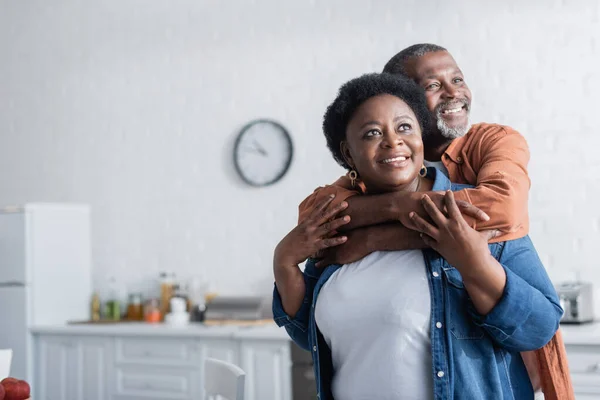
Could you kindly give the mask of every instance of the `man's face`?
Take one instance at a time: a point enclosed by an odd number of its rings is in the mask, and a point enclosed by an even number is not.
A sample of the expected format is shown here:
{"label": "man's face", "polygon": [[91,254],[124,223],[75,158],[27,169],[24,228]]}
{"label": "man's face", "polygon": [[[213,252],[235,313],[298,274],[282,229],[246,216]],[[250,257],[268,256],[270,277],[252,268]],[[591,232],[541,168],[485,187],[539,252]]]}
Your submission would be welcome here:
{"label": "man's face", "polygon": [[409,76],[419,84],[425,91],[429,110],[434,114],[440,134],[446,138],[451,140],[465,135],[469,128],[469,116],[471,105],[471,93],[464,79],[462,72],[451,55],[445,51],[429,52],[421,57],[417,57],[407,60],[406,69]]}

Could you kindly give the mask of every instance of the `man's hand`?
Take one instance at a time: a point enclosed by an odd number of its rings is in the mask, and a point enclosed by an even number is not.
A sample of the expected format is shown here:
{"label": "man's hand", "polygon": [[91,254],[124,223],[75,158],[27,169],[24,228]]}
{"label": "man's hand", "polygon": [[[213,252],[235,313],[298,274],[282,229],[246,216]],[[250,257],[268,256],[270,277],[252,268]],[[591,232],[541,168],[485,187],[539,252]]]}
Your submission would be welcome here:
{"label": "man's hand", "polygon": [[[485,212],[473,205],[465,201],[459,200],[455,200],[454,202],[462,215],[470,217],[482,222],[489,221],[490,217]],[[444,192],[433,192],[428,195],[430,200],[437,209],[442,210],[447,214],[448,212],[445,202],[445,196]],[[411,195],[411,200],[415,202],[415,206],[411,209],[419,209],[418,214],[431,222],[430,217],[423,207],[421,200],[423,193],[416,192]],[[400,222],[406,227],[410,229],[419,231],[419,228],[415,225],[413,220],[410,216],[410,211],[405,212],[401,212],[399,218]]]}
{"label": "man's hand", "polygon": [[357,261],[363,258],[367,255],[371,253],[367,245],[368,233],[369,228],[359,228],[344,233],[347,238],[346,242],[334,247],[330,247],[319,253],[321,260],[314,265],[319,268],[334,264],[346,264]]}

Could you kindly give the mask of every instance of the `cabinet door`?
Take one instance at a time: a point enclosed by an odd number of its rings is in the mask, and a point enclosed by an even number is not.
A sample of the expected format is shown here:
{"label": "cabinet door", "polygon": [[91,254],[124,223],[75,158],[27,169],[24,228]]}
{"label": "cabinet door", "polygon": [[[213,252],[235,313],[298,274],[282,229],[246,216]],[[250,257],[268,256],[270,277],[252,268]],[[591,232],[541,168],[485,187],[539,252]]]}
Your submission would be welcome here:
{"label": "cabinet door", "polygon": [[217,359],[238,365],[238,353],[239,351],[237,342],[230,340],[211,339],[211,340],[202,341],[201,345],[203,348],[203,358],[213,358]]}
{"label": "cabinet door", "polygon": [[76,369],[69,372],[72,374],[77,374],[77,383],[78,399],[95,400],[104,400],[110,397],[108,392],[110,387],[108,378],[109,374],[109,368],[112,364],[112,353],[109,340],[102,338],[84,337],[77,340],[77,362]]}
{"label": "cabinet door", "polygon": [[290,346],[288,341],[243,340],[240,345],[240,366],[246,373],[246,400],[291,400],[291,369]]}
{"label": "cabinet door", "polygon": [[77,399],[77,381],[71,375],[77,372],[75,367],[77,363],[77,351],[76,342],[71,337],[62,337],[44,336],[37,339],[37,363],[35,366],[36,375],[34,387],[32,389],[32,398],[43,400],[52,400],[61,399],[66,400]]}

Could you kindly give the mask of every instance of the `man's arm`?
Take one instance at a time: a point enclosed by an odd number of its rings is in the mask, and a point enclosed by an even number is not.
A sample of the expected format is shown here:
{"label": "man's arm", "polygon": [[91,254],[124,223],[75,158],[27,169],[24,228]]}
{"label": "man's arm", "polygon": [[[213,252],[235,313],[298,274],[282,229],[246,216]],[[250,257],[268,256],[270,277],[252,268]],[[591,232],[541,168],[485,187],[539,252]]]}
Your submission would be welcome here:
{"label": "man's arm", "polygon": [[463,168],[462,178],[468,183],[477,187],[462,190],[455,193],[456,199],[466,201],[479,208],[490,216],[490,220],[481,222],[466,218],[467,222],[477,230],[497,229],[504,233],[515,232],[523,225],[528,225],[528,197],[530,186],[530,181],[527,170],[527,166],[530,158],[529,148],[525,139],[520,133],[508,127],[497,125],[482,125],[472,133],[472,142],[465,156],[469,158],[471,168]]}
{"label": "man's arm", "polygon": [[[360,195],[363,191],[362,187],[351,188],[348,179],[344,176],[339,179],[334,184],[318,188],[299,205],[299,222],[303,222],[314,209],[314,206],[330,196],[336,194],[332,204],[338,204],[346,200],[349,206],[344,213],[351,217],[351,221],[339,229],[345,232],[353,229],[381,224],[389,222],[402,222],[405,226],[410,226],[409,214],[413,211],[423,216],[426,215],[421,202],[422,192],[397,192],[374,195]],[[474,227],[476,221],[485,221],[489,219],[488,215],[466,201],[457,200],[457,204],[464,216],[469,218],[468,222]],[[432,201],[439,207],[443,207],[443,192],[427,192]],[[392,250],[401,250],[405,248]]]}

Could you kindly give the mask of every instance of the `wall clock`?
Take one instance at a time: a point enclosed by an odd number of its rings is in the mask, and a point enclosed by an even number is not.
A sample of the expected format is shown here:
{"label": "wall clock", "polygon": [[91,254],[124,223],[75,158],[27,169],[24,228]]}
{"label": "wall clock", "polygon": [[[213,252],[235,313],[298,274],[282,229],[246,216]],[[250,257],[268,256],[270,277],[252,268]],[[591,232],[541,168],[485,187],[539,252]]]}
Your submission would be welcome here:
{"label": "wall clock", "polygon": [[271,120],[262,119],[252,121],[242,128],[236,140],[234,147],[234,166],[241,177],[247,184],[258,187],[267,186],[275,183],[281,179],[289,169],[293,155],[293,145],[288,131],[279,123]]}

